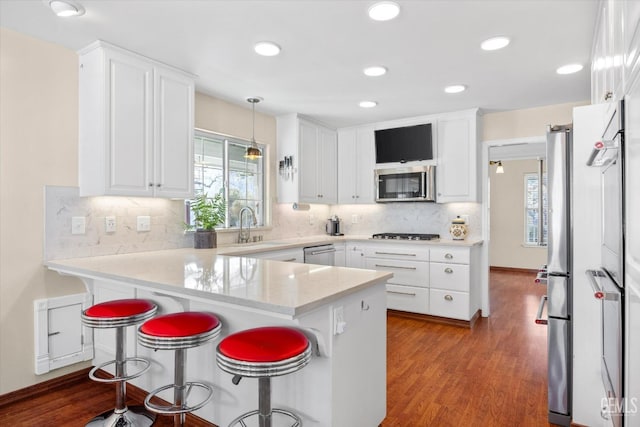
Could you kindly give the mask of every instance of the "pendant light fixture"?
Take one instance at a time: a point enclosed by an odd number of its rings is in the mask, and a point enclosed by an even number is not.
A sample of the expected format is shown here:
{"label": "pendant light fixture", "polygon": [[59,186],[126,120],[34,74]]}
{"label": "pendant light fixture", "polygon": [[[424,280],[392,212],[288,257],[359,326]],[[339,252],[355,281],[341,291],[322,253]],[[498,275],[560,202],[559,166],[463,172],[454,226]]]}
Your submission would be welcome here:
{"label": "pendant light fixture", "polygon": [[255,140],[255,104],[260,102],[263,98],[255,97],[246,98],[248,102],[252,104],[252,133],[251,146],[247,147],[244,157],[251,160],[254,160],[262,157],[262,153]]}
{"label": "pendant light fixture", "polygon": [[499,174],[504,174],[504,168],[501,161],[500,160],[498,161],[490,161],[490,165],[497,165],[496,169],[496,173]]}

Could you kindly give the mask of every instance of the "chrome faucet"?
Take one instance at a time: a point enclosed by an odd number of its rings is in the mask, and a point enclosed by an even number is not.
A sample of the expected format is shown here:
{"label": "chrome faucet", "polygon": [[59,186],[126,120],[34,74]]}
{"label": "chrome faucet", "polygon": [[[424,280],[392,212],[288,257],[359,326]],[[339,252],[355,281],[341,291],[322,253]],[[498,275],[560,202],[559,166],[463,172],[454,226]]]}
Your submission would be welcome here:
{"label": "chrome faucet", "polygon": [[[246,206],[239,211],[240,229],[239,235],[238,239],[239,243],[245,243],[249,242],[250,238],[250,234],[251,222],[252,221],[254,225],[257,225],[257,219],[254,211],[250,207]],[[244,212],[248,210],[251,216],[251,220],[249,223],[246,231],[243,226],[244,224],[243,222]]]}

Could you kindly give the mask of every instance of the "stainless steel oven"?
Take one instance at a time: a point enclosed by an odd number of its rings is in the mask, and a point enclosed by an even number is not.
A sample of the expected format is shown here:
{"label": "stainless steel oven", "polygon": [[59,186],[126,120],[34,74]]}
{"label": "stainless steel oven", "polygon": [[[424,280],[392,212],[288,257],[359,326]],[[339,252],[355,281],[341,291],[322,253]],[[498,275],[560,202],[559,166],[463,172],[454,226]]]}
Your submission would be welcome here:
{"label": "stainless steel oven", "polygon": [[623,341],[624,333],[624,307],[623,303],[624,297],[623,289],[619,287],[604,270],[588,270],[587,273],[594,291],[594,297],[601,301],[601,328],[602,344],[601,375],[607,397],[602,409],[602,418],[611,419],[615,427],[622,427],[623,423],[623,363],[624,345]]}

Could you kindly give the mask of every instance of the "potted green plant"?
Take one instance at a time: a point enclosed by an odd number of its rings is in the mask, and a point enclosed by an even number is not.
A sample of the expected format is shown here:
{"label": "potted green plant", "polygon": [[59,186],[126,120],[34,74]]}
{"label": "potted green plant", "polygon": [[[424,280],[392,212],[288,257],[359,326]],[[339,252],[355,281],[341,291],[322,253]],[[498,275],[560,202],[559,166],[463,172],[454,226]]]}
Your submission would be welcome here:
{"label": "potted green plant", "polygon": [[208,198],[204,193],[199,195],[191,201],[190,206],[194,216],[195,227],[194,240],[194,248],[198,249],[215,248],[217,245],[217,235],[215,229],[216,226],[223,223],[225,219],[226,205],[222,192],[217,194],[212,198]]}

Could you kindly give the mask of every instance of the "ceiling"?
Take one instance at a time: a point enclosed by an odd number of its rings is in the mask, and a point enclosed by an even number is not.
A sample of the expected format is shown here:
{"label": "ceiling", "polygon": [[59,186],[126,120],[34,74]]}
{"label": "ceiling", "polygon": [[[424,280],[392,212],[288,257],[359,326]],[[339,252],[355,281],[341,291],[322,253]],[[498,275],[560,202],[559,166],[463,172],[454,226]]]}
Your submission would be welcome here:
{"label": "ceiling", "polygon": [[[0,0],[0,26],[78,50],[98,38],[196,74],[196,90],[249,108],[245,98],[252,96],[264,97],[255,110],[275,115],[296,112],[313,118],[334,128],[414,116],[480,107],[485,113],[588,100],[590,96],[590,54],[597,7],[596,0],[397,0],[401,8],[400,17],[388,22],[371,21],[366,10],[375,1],[351,0],[233,0],[229,1],[151,0],[77,0],[87,11],[82,17],[58,18],[42,0]],[[253,52],[253,43],[268,39],[282,46],[281,55],[262,58]],[[488,52],[480,50],[480,42],[495,35],[509,35],[512,43],[503,50]],[[575,62],[583,64],[585,69],[573,75],[559,75],[554,72],[559,66]],[[389,71],[385,76],[372,78],[364,75],[361,70],[367,65],[384,65]],[[455,83],[465,84],[469,89],[459,94],[446,94],[443,87]],[[362,100],[377,100],[378,107],[364,110],[357,105]]]}

